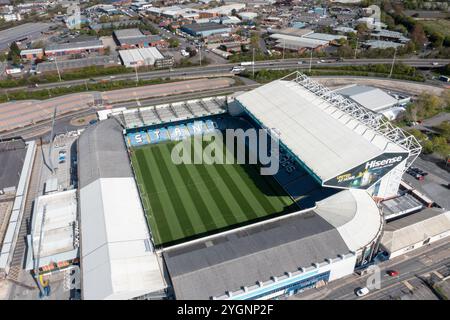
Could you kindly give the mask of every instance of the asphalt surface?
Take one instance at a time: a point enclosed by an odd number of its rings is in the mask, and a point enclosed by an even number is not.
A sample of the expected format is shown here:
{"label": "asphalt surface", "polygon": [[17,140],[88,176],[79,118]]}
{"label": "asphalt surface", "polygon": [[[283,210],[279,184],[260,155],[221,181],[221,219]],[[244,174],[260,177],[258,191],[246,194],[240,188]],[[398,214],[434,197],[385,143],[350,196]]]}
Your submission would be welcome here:
{"label": "asphalt surface", "polygon": [[428,172],[423,181],[419,181],[407,173],[404,173],[403,178],[405,181],[416,189],[430,198],[443,208],[450,209],[450,189],[446,188],[450,181],[450,165],[446,168],[442,160],[439,160],[430,156],[425,156],[423,155],[415,160],[412,166]]}
{"label": "asphalt surface", "polygon": [[[190,93],[176,94],[164,97],[159,97],[144,99],[135,99],[131,101],[119,102],[111,104],[111,107],[115,108],[119,107],[134,108],[144,106],[148,106],[200,98],[228,94],[233,92],[249,90],[259,85],[260,84],[248,84],[246,85],[229,87],[225,88],[213,89]],[[45,138],[49,135],[51,128],[51,121],[50,117],[45,120],[38,123],[29,125],[25,127],[19,128],[7,133],[0,134],[1,139],[12,137],[22,136],[26,140],[35,139],[41,137]],[[70,121],[74,118],[84,117],[96,113],[97,109],[91,107],[89,108],[72,112],[69,114],[57,115],[55,123],[55,134],[63,133],[69,131],[80,129],[80,127],[71,125]]]}
{"label": "asphalt surface", "polygon": [[56,107],[59,114],[75,112],[86,109],[93,108],[94,105],[107,105],[119,102],[168,96],[176,94],[199,92],[227,88],[234,84],[234,79],[228,78],[200,79],[137,87],[115,90],[103,92],[89,91],[61,96],[50,99],[40,101],[34,100],[11,102],[0,104],[0,131],[8,131],[28,125],[32,125],[51,118]]}
{"label": "asphalt surface", "polygon": [[[370,275],[361,276],[354,274],[344,278],[335,281],[320,289],[312,289],[291,298],[292,299],[315,299],[338,300],[384,300],[397,299],[406,294],[410,293],[410,286],[414,287],[412,291],[414,294],[415,288],[414,284],[420,286],[417,281],[421,279],[431,272],[450,265],[450,244],[447,238],[443,240],[404,255],[382,263],[379,265],[381,269],[380,278],[380,289],[373,289],[370,293],[363,297],[359,297],[354,293],[358,288],[367,286],[367,280]],[[399,272],[399,276],[391,277],[385,273],[389,270],[395,270]],[[413,295],[414,300],[420,298]],[[406,280],[409,284],[404,284]]]}

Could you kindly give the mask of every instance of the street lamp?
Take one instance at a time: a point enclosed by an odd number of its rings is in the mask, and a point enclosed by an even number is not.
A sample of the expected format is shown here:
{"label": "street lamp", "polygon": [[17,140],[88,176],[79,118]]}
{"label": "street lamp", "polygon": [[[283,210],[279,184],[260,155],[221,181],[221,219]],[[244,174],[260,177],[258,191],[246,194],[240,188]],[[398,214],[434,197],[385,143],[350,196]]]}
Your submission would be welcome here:
{"label": "street lamp", "polygon": [[392,75],[395,62],[397,47],[395,47],[394,50],[394,54],[391,67],[390,72],[388,78],[391,78]]}

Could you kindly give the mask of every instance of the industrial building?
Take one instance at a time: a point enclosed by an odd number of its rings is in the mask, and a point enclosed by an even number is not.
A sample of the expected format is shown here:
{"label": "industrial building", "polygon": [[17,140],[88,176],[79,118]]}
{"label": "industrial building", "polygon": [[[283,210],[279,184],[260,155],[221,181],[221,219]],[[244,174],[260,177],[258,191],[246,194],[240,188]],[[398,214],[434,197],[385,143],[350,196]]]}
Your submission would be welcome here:
{"label": "industrial building", "polygon": [[96,52],[103,55],[105,49],[102,40],[88,40],[90,41],[74,42],[56,44],[50,45],[45,48],[45,56],[62,56],[74,54],[89,53]]}
{"label": "industrial building", "polygon": [[79,232],[77,216],[77,202],[76,189],[40,196],[35,200],[31,225],[31,231],[27,238],[27,253],[25,270],[38,270],[42,273],[54,271],[63,269],[78,261],[79,253]]}
{"label": "industrial building", "polygon": [[[81,231],[82,292],[85,299],[135,299],[171,296],[177,299],[271,299],[291,295],[313,287],[318,287],[353,273],[355,268],[368,264],[378,252],[382,235],[383,216],[374,199],[387,199],[397,194],[401,177],[405,169],[415,160],[421,149],[414,137],[391,125],[373,112],[362,107],[299,73],[294,73],[286,77],[228,99],[225,105],[218,107],[213,100],[188,101],[165,105],[109,113],[109,117],[84,131],[78,142]],[[273,128],[268,132],[280,138],[280,146],[299,169],[292,175],[280,170],[274,177],[299,206],[299,210],[224,230],[220,230],[175,244],[155,245],[155,229],[146,223],[145,214],[148,209],[134,176],[130,161],[131,146],[157,142],[154,130],[147,139],[147,128],[160,128],[166,124],[183,126],[183,122],[200,117],[211,117],[219,122],[226,117],[245,119],[247,124],[259,128]]]}
{"label": "industrial building", "polygon": [[124,29],[114,30],[113,37],[117,44],[119,46],[123,49],[134,48],[142,48],[147,47],[164,45],[165,41],[161,37],[157,35],[144,35],[137,27],[132,29]]}
{"label": "industrial building", "polygon": [[405,253],[415,250],[439,240],[450,236],[450,211],[444,209],[434,208],[428,208],[419,212],[387,223],[384,229],[384,233],[381,242],[381,247],[388,253],[390,258],[394,258]]}
{"label": "industrial building", "polygon": [[[3,168],[11,170],[8,174],[16,176],[18,172],[13,171],[11,169],[16,168],[20,170],[19,179],[12,194],[14,194],[13,203],[9,217],[4,223],[6,227],[1,245],[0,256],[0,278],[8,274],[11,267],[11,263],[13,259],[14,252],[19,234],[20,226],[25,210],[25,203],[28,195],[28,191],[36,150],[36,141],[30,141],[25,143],[26,152],[22,164],[19,160],[18,163],[11,161]],[[9,165],[14,167],[9,168]],[[2,154],[0,151],[0,157]]]}
{"label": "industrial building", "polygon": [[223,34],[230,33],[231,31],[231,27],[229,26],[223,25],[216,23],[210,22],[206,22],[208,23],[196,23],[183,25],[181,28],[182,31],[196,37],[205,37],[218,34]]}
{"label": "industrial building", "polygon": [[160,67],[169,67],[173,65],[174,61],[173,57],[167,57],[162,54],[157,48],[153,47],[145,48],[123,50],[119,50],[119,55],[123,65],[127,67],[153,66]]}
{"label": "industrial building", "polygon": [[369,48],[374,49],[384,49],[393,48],[393,49],[402,47],[405,45],[402,43],[395,42],[391,41],[377,40],[366,40],[362,45]]}
{"label": "industrial building", "polygon": [[21,50],[20,55],[22,59],[29,60],[42,59],[44,56],[44,50],[41,48],[37,48],[39,49],[31,49]]}
{"label": "industrial building", "polygon": [[336,44],[339,39],[346,39],[346,36],[340,35],[336,35],[321,33],[316,33],[309,29],[286,28],[278,30],[270,35],[270,38],[275,40],[275,47],[279,49],[301,52],[307,49],[319,50],[331,44]]}
{"label": "industrial building", "polygon": [[370,110],[384,115],[390,120],[394,120],[398,114],[405,111],[405,105],[410,101],[410,97],[401,96],[398,94],[392,95],[378,88],[360,85],[349,85],[334,91]]}

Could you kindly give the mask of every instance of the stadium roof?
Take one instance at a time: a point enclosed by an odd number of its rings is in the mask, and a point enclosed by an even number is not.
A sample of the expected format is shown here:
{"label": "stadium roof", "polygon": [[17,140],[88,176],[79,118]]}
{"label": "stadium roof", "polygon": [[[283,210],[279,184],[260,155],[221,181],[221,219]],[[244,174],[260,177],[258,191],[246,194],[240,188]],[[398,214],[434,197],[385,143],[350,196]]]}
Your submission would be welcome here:
{"label": "stadium roof", "polygon": [[374,87],[354,85],[349,86],[333,91],[351,99],[364,107],[376,112],[395,106],[398,102],[398,100],[382,90]]}
{"label": "stadium roof", "polygon": [[209,299],[223,295],[228,291],[238,291],[241,287],[254,285],[259,281],[267,281],[272,277],[295,271],[302,267],[308,268],[314,263],[320,263],[351,251],[355,251],[372,242],[377,234],[381,224],[380,214],[376,205],[366,192],[359,190],[346,190],[318,203],[316,208],[295,213],[256,224],[166,249],[163,253],[177,299]]}
{"label": "stadium roof", "polygon": [[[321,88],[323,94],[331,95],[332,93],[306,77],[294,81],[278,80],[237,96],[236,100],[259,122],[267,128],[274,130],[288,149],[302,161],[322,183],[385,152],[408,152],[408,150],[393,142],[384,135],[368,126],[351,113],[342,111],[338,105],[315,93],[312,88]],[[359,112],[363,111],[355,109]]]}
{"label": "stadium roof", "polygon": [[86,130],[86,134],[82,135],[78,141],[78,148],[80,152],[81,161],[78,165],[80,189],[94,181],[100,178],[109,178],[130,177],[134,176],[129,165],[129,160],[127,155],[124,151],[125,145],[123,140],[122,129],[119,124],[112,120],[110,121],[104,121],[99,124],[100,128],[92,127]]}
{"label": "stadium roof", "polygon": [[87,129],[79,138],[80,198],[81,234],[82,291],[84,299],[129,299],[160,291],[166,287],[156,255],[153,250],[150,239],[147,225],[141,205],[137,188],[131,170],[120,125],[113,119],[109,119]]}

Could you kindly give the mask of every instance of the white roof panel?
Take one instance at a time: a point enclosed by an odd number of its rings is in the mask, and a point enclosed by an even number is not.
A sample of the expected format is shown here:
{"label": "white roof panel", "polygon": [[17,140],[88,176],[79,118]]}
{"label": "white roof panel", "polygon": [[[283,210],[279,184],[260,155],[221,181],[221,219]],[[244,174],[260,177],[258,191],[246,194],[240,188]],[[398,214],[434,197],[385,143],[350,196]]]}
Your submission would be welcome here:
{"label": "white roof panel", "polygon": [[138,191],[133,178],[104,178],[98,179],[81,189],[80,194],[80,209],[81,213],[83,289],[84,299],[128,299],[164,289],[165,285],[155,253],[149,250],[150,243],[148,231],[143,211],[140,203]]}
{"label": "white roof panel", "polygon": [[282,142],[310,169],[323,181],[365,162],[383,153],[386,147],[390,144],[390,151],[404,152],[405,150],[380,135],[385,143],[381,144],[371,142],[375,132],[361,123],[353,130],[345,124],[349,122],[348,117],[343,117],[344,113],[325,100],[311,92],[299,84],[293,81],[277,80],[246,93],[240,95],[235,98],[256,118],[268,128],[276,128]]}

